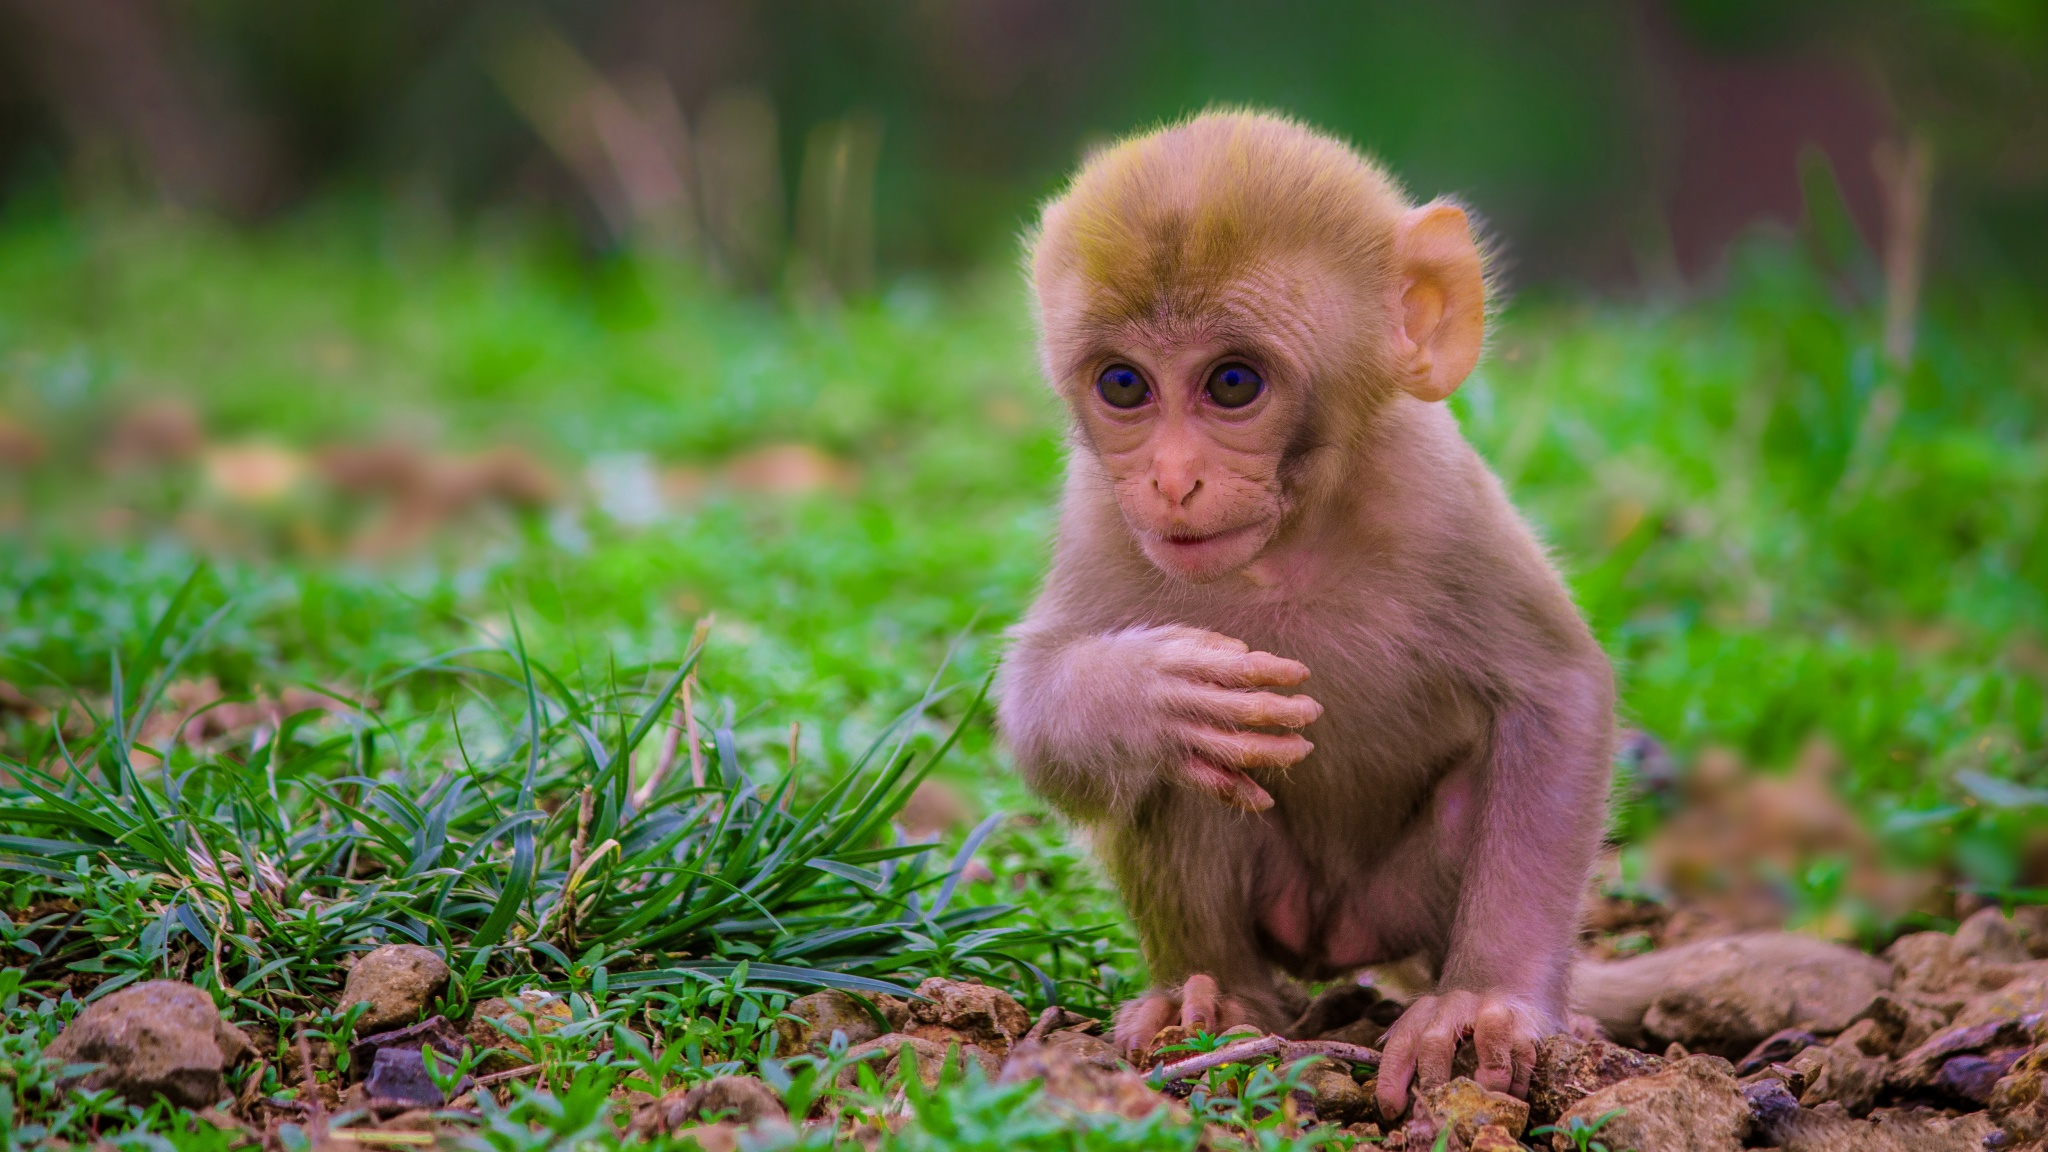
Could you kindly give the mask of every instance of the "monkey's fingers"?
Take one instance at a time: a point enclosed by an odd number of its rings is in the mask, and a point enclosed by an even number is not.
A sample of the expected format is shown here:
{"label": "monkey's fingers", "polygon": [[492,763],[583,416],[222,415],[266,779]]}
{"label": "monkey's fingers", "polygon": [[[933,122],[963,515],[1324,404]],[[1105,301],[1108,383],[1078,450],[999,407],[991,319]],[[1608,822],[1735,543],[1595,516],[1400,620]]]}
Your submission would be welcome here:
{"label": "monkey's fingers", "polygon": [[1242,657],[1242,676],[1246,686],[1270,686],[1291,687],[1306,681],[1310,674],[1308,667],[1301,662],[1262,651],[1250,651]]}
{"label": "monkey's fingers", "polygon": [[1128,1056],[1134,1055],[1149,1045],[1160,1030],[1172,1020],[1178,1007],[1173,997],[1165,993],[1153,992],[1124,1004],[1116,1013],[1113,1028],[1113,1034],[1117,1047]]}
{"label": "monkey's fingers", "polygon": [[1535,1058],[1536,1029],[1508,1004],[1495,1000],[1483,1005],[1477,1015],[1473,1031],[1477,1060],[1476,1080],[1483,1087],[1493,1091],[1508,1092],[1526,1099]]}
{"label": "monkey's fingers", "polygon": [[1168,671],[1232,688],[1261,687],[1289,687],[1300,684],[1308,678],[1309,670],[1305,664],[1267,652],[1251,650],[1243,641],[1220,634],[1187,630],[1187,634],[1179,636],[1162,664]]}
{"label": "monkey's fingers", "polygon": [[1220,991],[1213,977],[1197,973],[1186,980],[1180,992],[1181,1005],[1180,1026],[1190,1033],[1215,1031],[1219,1017],[1219,1005]]}
{"label": "monkey's fingers", "polygon": [[1198,755],[1186,757],[1184,769],[1187,780],[1193,787],[1210,794],[1225,804],[1250,813],[1262,812],[1273,807],[1273,800],[1265,790],[1243,773],[1214,764]]}
{"label": "monkey's fingers", "polygon": [[1386,1035],[1376,1077],[1377,1104],[1382,1117],[1390,1120],[1401,1116],[1407,1108],[1409,1087],[1415,1073],[1417,1028],[1407,1025],[1407,1015],[1430,1008],[1433,997],[1424,997],[1413,1005]]}
{"label": "monkey's fingers", "polygon": [[1241,691],[1201,687],[1193,690],[1186,702],[1185,711],[1203,718],[1237,727],[1252,728],[1274,727],[1301,728],[1320,718],[1324,709],[1318,702],[1307,696],[1289,696],[1267,692]]}
{"label": "monkey's fingers", "polygon": [[1265,732],[1230,730],[1192,724],[1183,729],[1182,736],[1196,753],[1215,764],[1234,770],[1272,770],[1288,768],[1304,759],[1315,747],[1304,737],[1295,733],[1274,734]]}

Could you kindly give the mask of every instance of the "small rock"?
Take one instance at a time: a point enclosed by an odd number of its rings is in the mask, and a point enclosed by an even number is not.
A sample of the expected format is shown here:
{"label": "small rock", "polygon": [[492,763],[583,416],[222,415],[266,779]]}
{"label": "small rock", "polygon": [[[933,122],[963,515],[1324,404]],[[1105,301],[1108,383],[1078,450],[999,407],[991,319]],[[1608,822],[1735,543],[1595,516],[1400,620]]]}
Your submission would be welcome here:
{"label": "small rock", "polygon": [[798,998],[784,1010],[786,1017],[776,1021],[774,1027],[778,1040],[778,1051],[786,1056],[811,1051],[825,1051],[835,1032],[844,1033],[849,1046],[872,1040],[888,1031],[900,1030],[908,1020],[908,1009],[900,999],[890,996],[875,997],[876,1003],[889,1027],[878,1027],[873,1017],[855,996],[842,990],[829,989]]}
{"label": "small rock", "polygon": [[2013,922],[1996,905],[1982,909],[1965,920],[1958,928],[1953,938],[1951,956],[1961,959],[1969,959],[1988,964],[2020,964],[2032,959]]}
{"label": "small rock", "polygon": [[368,1096],[379,1103],[401,1104],[417,1108],[439,1108],[445,1103],[445,1098],[428,1073],[421,1050],[395,1047],[377,1049],[365,1086]]}
{"label": "small rock", "polygon": [[464,1044],[464,1034],[438,1014],[419,1023],[403,1028],[359,1037],[350,1044],[349,1049],[352,1070],[363,1075],[373,1064],[378,1051],[388,1048],[400,1048],[418,1052],[430,1044],[440,1054],[452,1059],[460,1057]]}
{"label": "small rock", "polygon": [[1116,1069],[1127,1067],[1113,1045],[1099,1037],[1083,1031],[1070,1029],[1052,1032],[1045,1036],[1041,1042],[1048,1046],[1065,1050],[1076,1058],[1103,1068]]}
{"label": "small rock", "polygon": [[1658,1042],[1679,1042],[1689,1050],[1738,1058],[1781,1029],[1797,1028],[1820,1033],[1840,1033],[1891,981],[1889,966],[1856,950],[1807,937],[1785,933],[1756,933],[1688,945],[1670,965],[1664,991],[1653,1000],[1642,1019],[1643,1030]]}
{"label": "small rock", "polygon": [[2044,1073],[2048,1073],[2048,1047],[2037,1047],[2014,1064],[2012,1068],[1995,1086],[1987,1106],[1991,1118],[2011,1137],[2014,1144],[2048,1139],[2048,1097],[2044,1091]]}
{"label": "small rock", "polygon": [[2016,963],[1994,962],[1971,953],[1972,949],[1985,949],[1996,955],[2011,955],[1991,938],[1993,931],[1985,928],[1958,942],[1957,938],[1941,932],[1912,933],[1897,940],[1883,953],[1894,967],[1894,986],[1931,1002],[1945,1002],[1953,1005],[2004,986],[2039,962]]}
{"label": "small rock", "polygon": [[1487,1125],[1480,1128],[1468,1146],[1469,1152],[1525,1152],[1524,1146],[1515,1136],[1499,1125]]}
{"label": "small rock", "polygon": [[514,1002],[496,996],[476,1003],[465,1031],[465,1040],[473,1048],[486,1053],[476,1067],[481,1074],[505,1071],[528,1063],[528,1054],[519,1041],[530,1029],[548,1035],[572,1021],[573,1015],[565,998],[542,992],[529,990],[521,992]]}
{"label": "small rock", "polygon": [[1781,1131],[1786,1130],[1800,1111],[1799,1101],[1783,1080],[1772,1078],[1761,1078],[1742,1085],[1742,1094],[1749,1107],[1754,1133],[1762,1137],[1766,1143],[1782,1143]]}
{"label": "small rock", "polygon": [[1901,1057],[1922,1043],[1948,1023],[1946,1017],[1902,992],[1894,991],[1879,994],[1851,1024],[1851,1031],[1869,1023],[1873,1030],[1859,1036],[1858,1043],[1868,1054]]}
{"label": "small rock", "polygon": [[1530,1105],[1507,1094],[1487,1090],[1469,1078],[1458,1077],[1441,1086],[1418,1093],[1411,1104],[1411,1120],[1404,1126],[1411,1146],[1426,1146],[1446,1127],[1451,1128],[1453,1141],[1469,1146],[1483,1127],[1498,1126],[1517,1138],[1527,1127]]}
{"label": "small rock", "polygon": [[1873,1113],[1868,1120],[1853,1119],[1836,1109],[1803,1111],[1775,1131],[1758,1135],[1781,1147],[1784,1152],[1981,1152],[1994,1127],[1983,1113],[1949,1117],[1923,1110]]}
{"label": "small rock", "polygon": [[1308,1094],[1313,1104],[1315,1121],[1322,1123],[1348,1124],[1378,1118],[1377,1108],[1372,1096],[1353,1077],[1348,1067],[1333,1060],[1319,1059],[1304,1068],[1298,1082],[1302,1090]]}
{"label": "small rock", "polygon": [[356,1022],[357,1031],[369,1034],[413,1023],[446,987],[450,971],[440,956],[427,948],[411,944],[385,944],[362,956],[348,974],[339,1005],[343,1010],[360,1002],[371,1005]]}
{"label": "small rock", "polygon": [[935,977],[926,980],[917,988],[920,999],[910,1004],[908,1034],[946,1043],[958,1038],[1001,1058],[1027,1033],[1032,1022],[1021,1006],[1003,991],[982,985],[951,981]]}
{"label": "small rock", "polygon": [[1889,1078],[1893,1085],[1905,1090],[1931,1086],[1939,1070],[1952,1056],[1980,1052],[1992,1048],[2018,1045],[2028,1043],[2036,1018],[2017,1020],[1998,1020],[1970,1025],[1951,1026],[1936,1033],[1897,1062]]}
{"label": "small rock", "polygon": [[1807,1085],[1799,1097],[1802,1107],[1812,1108],[1829,1103],[1839,1103],[1850,1115],[1861,1116],[1869,1111],[1886,1079],[1888,1060],[1866,1056],[1852,1044],[1808,1047],[1790,1062],[1791,1067],[1806,1074]]}
{"label": "small rock", "polygon": [[1109,1045],[1093,1037],[1074,1036],[1100,1046],[1100,1052],[1089,1045],[1052,1040],[1022,1043],[1014,1050],[997,1080],[1002,1084],[1041,1082],[1047,1097],[1065,1107],[1079,1112],[1114,1113],[1130,1119],[1139,1119],[1174,1102],[1150,1086],[1145,1078],[1118,1060]]}
{"label": "small rock", "polygon": [[2016,1019],[2048,1012],[2048,963],[2031,962],[2019,969],[2014,977],[1995,990],[1981,993],[1969,1000],[1950,1022],[1959,1027]]}
{"label": "small rock", "polygon": [[1748,1076],[1760,1071],[1772,1064],[1789,1061],[1803,1051],[1822,1042],[1812,1032],[1792,1027],[1772,1034],[1736,1063],[1736,1073],[1739,1077]]}
{"label": "small rock", "polygon": [[222,1072],[254,1051],[240,1030],[222,1020],[209,994],[187,983],[164,980],[137,984],[112,993],[88,1006],[44,1049],[44,1055],[63,1064],[90,1063],[102,1065],[82,1081],[89,1090],[111,1089],[131,1103],[147,1105],[157,1095],[184,1107],[201,1108],[217,1104],[226,1095]]}
{"label": "small rock", "polygon": [[1570,1107],[1587,1096],[1621,1081],[1660,1070],[1667,1064],[1662,1058],[1601,1040],[1584,1041],[1565,1033],[1546,1038],[1538,1046],[1529,1089],[1530,1121],[1538,1126],[1553,1123]]}
{"label": "small rock", "polygon": [[2027,1050],[2014,1048],[1991,1053],[1985,1056],[1965,1055],[1952,1057],[1945,1062],[1935,1078],[1933,1088],[1947,1096],[1968,1102],[1978,1108],[1988,1105],[1996,1085]]}
{"label": "small rock", "polygon": [[643,1139],[673,1133],[696,1121],[730,1125],[736,1128],[788,1121],[787,1111],[779,1097],[763,1081],[751,1076],[722,1076],[692,1087],[672,1089],[660,1098],[635,1110],[628,1132]]}
{"label": "small rock", "polygon": [[1382,993],[1372,984],[1347,981],[1333,984],[1315,997],[1283,1034],[1295,1038],[1316,1038],[1366,1019],[1368,1014],[1383,998]]}
{"label": "small rock", "polygon": [[900,1070],[904,1049],[908,1048],[914,1056],[920,1080],[928,1086],[936,1085],[944,1067],[949,1061],[962,1066],[969,1060],[979,1064],[989,1080],[996,1078],[1002,1069],[1002,1058],[952,1033],[943,1040],[917,1035],[891,1033],[847,1050],[848,1064],[839,1075],[842,1087],[851,1087],[856,1081],[855,1063],[872,1052],[886,1053],[887,1061],[873,1060],[868,1065],[877,1071],[879,1078],[886,1081]]}
{"label": "small rock", "polygon": [[[1567,1111],[1558,1123],[1568,1127],[1574,1120],[1589,1124],[1616,1108],[1622,1111],[1601,1128],[1598,1138],[1612,1149],[1637,1149],[1648,1152],[1737,1152],[1752,1125],[1751,1105],[1724,1062],[1707,1056],[1690,1056],[1661,1071],[1625,1080],[1584,1098]],[[1552,1134],[1552,1147],[1559,1152],[1568,1152],[1576,1146],[1563,1131]]]}

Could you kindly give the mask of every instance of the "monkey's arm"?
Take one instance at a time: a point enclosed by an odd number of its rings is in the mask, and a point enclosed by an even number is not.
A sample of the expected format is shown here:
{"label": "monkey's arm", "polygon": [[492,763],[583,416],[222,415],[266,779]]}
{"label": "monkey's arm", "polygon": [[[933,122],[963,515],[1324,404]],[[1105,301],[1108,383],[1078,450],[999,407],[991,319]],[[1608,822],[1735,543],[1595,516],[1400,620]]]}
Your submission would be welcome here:
{"label": "monkey's arm", "polygon": [[1265,727],[1301,728],[1321,715],[1321,707],[1308,697],[1280,695],[1260,689],[1298,684],[1308,676],[1307,667],[1215,633],[1177,625],[1133,627],[1097,633],[1067,629],[1033,616],[1013,633],[1013,645],[998,676],[998,722],[1032,788],[1077,820],[1094,820],[1129,812],[1148,791],[1163,783],[1182,782],[1209,792],[1231,805],[1256,811],[1271,806],[1271,798],[1244,772],[1290,767],[1313,748],[1301,735],[1248,731]]}
{"label": "monkey's arm", "polygon": [[1611,752],[1612,677],[1597,653],[1532,679],[1495,711],[1470,847],[1462,867],[1459,896],[1436,994],[1413,1005],[1389,1034],[1379,1087],[1382,1109],[1398,1115],[1412,1075],[1423,1087],[1448,1081],[1458,1043],[1468,1031],[1475,1041],[1479,1082],[1490,1089],[1526,1094],[1536,1041],[1562,1027],[1578,910],[1601,828]]}

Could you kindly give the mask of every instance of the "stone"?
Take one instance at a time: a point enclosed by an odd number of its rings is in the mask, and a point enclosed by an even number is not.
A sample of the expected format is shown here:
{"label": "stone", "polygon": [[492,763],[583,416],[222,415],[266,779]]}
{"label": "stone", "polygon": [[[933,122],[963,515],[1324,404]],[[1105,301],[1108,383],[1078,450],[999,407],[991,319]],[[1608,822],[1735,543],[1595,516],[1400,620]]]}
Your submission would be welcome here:
{"label": "stone", "polygon": [[1854,949],[1789,933],[1755,933],[1689,945],[1665,975],[1664,987],[1643,1015],[1642,1030],[1658,1044],[1678,1042],[1690,1052],[1707,1052],[1737,1059],[1781,1029],[1796,1028],[1818,1033],[1839,1033],[1891,983],[1891,967]]}
{"label": "stone", "polygon": [[868,1066],[875,1069],[879,1079],[886,1081],[900,1070],[904,1049],[909,1049],[915,1060],[920,1080],[929,1087],[936,1084],[944,1067],[949,1061],[964,1067],[964,1061],[972,1061],[980,1065],[986,1076],[993,1081],[1003,1069],[1002,1058],[951,1033],[944,1040],[902,1033],[891,1033],[847,1050],[847,1064],[840,1074],[839,1084],[848,1088],[856,1083],[855,1064],[872,1053],[885,1053],[886,1060],[868,1060]]}
{"label": "stone", "polygon": [[944,1043],[959,1039],[1001,1058],[1027,1034],[1032,1022],[1021,1006],[1005,992],[983,985],[951,981],[935,977],[926,980],[917,988],[919,999],[910,1004],[906,1033]]}
{"label": "stone", "polygon": [[900,1030],[908,1021],[907,1008],[901,1000],[888,996],[875,997],[875,1001],[888,1027],[878,1027],[874,1018],[854,995],[837,989],[829,989],[801,997],[784,1009],[784,1016],[775,1022],[774,1029],[778,1039],[778,1052],[785,1057],[811,1051],[823,1052],[827,1049],[835,1032],[844,1033],[848,1047],[872,1040],[888,1031]]}
{"label": "stone", "polygon": [[1076,1037],[1101,1046],[1059,1041],[1050,1036],[1044,1041],[1028,1041],[1015,1048],[996,1081],[1001,1084],[1038,1082],[1056,1106],[1077,1112],[1114,1113],[1129,1119],[1139,1119],[1175,1102],[1149,1085],[1146,1078],[1118,1060],[1109,1045],[1092,1037]]}
{"label": "stone", "polygon": [[195,1109],[216,1105],[226,1094],[222,1072],[254,1052],[245,1035],[221,1018],[209,993],[184,982],[161,980],[129,985],[89,1005],[42,1051],[45,1056],[62,1064],[92,1063],[102,1066],[83,1077],[83,1086],[90,1090],[111,1090],[132,1103],[146,1105],[159,1096],[174,1104]]}
{"label": "stone", "polygon": [[1953,1118],[1924,1110],[1873,1113],[1869,1119],[1855,1119],[1833,1108],[1822,1111],[1803,1111],[1776,1129],[1758,1132],[1757,1138],[1767,1140],[1784,1152],[1982,1152],[1985,1139],[1995,1128],[1982,1112]]}
{"label": "stone", "polygon": [[1946,1097],[1966,1102],[1977,1109],[1987,1106],[1997,1084],[2025,1053],[2024,1049],[2011,1048],[1993,1052],[1983,1056],[1967,1055],[1951,1057],[1944,1063],[1934,1079],[1934,1089]]}
{"label": "stone", "polygon": [[447,1101],[427,1071],[422,1051],[416,1048],[387,1047],[376,1050],[372,1066],[364,1084],[368,1096],[375,1102],[418,1108],[439,1108]]}
{"label": "stone", "polygon": [[1738,1077],[1748,1076],[1760,1071],[1772,1064],[1787,1062],[1803,1051],[1821,1043],[1820,1038],[1805,1029],[1789,1028],[1772,1034],[1736,1062],[1736,1073]]}
{"label": "stone", "polygon": [[1987,1111],[1995,1123],[2011,1137],[2013,1144],[2048,1139],[2048,1092],[2044,1092],[2044,1075],[2048,1075],[2048,1046],[2035,1048],[2016,1062],[2007,1074],[1996,1083],[1987,1105]]}
{"label": "stone", "polygon": [[780,1098],[762,1081],[752,1076],[722,1076],[692,1087],[672,1089],[659,1099],[638,1108],[629,1124],[628,1132],[643,1139],[681,1131],[689,1124],[729,1125],[736,1129],[762,1125],[778,1127],[787,1123],[788,1114]]}
{"label": "stone", "polygon": [[1515,1136],[1499,1125],[1486,1125],[1479,1129],[1468,1146],[1468,1152],[1525,1152],[1524,1146]]}
{"label": "stone", "polygon": [[2048,964],[2029,962],[2009,981],[1996,989],[1978,994],[1963,1005],[1951,1022],[1952,1026],[1963,1027],[2048,1013]]}
{"label": "stone", "polygon": [[1318,1059],[1304,1068],[1297,1082],[1301,1090],[1307,1093],[1313,1105],[1315,1120],[1320,1123],[1346,1124],[1371,1120],[1378,1118],[1377,1107],[1372,1095],[1354,1079],[1348,1066],[1334,1060]]}
{"label": "stone", "polygon": [[1467,1077],[1458,1077],[1440,1086],[1415,1094],[1411,1106],[1411,1118],[1405,1126],[1410,1146],[1428,1146],[1446,1126],[1452,1131],[1452,1142],[1469,1146],[1481,1128],[1491,1125],[1501,1127],[1517,1138],[1527,1128],[1530,1105],[1507,1094],[1487,1090]]}
{"label": "stone", "polygon": [[1296,1038],[1316,1038],[1366,1019],[1373,1008],[1384,999],[1380,990],[1371,984],[1352,981],[1342,981],[1333,984],[1314,997],[1294,1021],[1283,1030],[1283,1034]]}
{"label": "stone", "polygon": [[379,1051],[388,1048],[399,1048],[417,1052],[430,1045],[440,1054],[451,1059],[460,1058],[465,1042],[464,1034],[439,1014],[408,1027],[357,1037],[349,1046],[351,1069],[356,1075],[366,1075]]}
{"label": "stone", "polygon": [[530,1030],[548,1035],[572,1021],[572,1012],[564,997],[528,989],[511,1001],[498,997],[488,998],[475,1004],[464,1035],[465,1041],[474,1049],[486,1053],[476,1066],[478,1072],[485,1074],[509,1070],[527,1063],[529,1055],[521,1043]]}
{"label": "stone", "polygon": [[1960,925],[1953,937],[1951,956],[1991,964],[2017,964],[2029,961],[2031,957],[2014,923],[1995,905],[1977,911]]}
{"label": "stone", "polygon": [[433,1000],[445,990],[450,973],[440,955],[419,945],[385,944],[360,957],[348,974],[339,1004],[342,1011],[360,1002],[371,1005],[355,1022],[358,1033],[373,1033],[415,1023]]}
{"label": "stone", "polygon": [[2018,1046],[2028,1043],[2037,1018],[2024,1018],[2019,1020],[1996,1020],[1969,1025],[1955,1025],[1941,1030],[1900,1059],[1891,1070],[1890,1082],[1905,1091],[1931,1086],[1940,1068],[1953,1056],[1981,1052],[1994,1047]]}
{"label": "stone", "polygon": [[1851,1031],[1868,1023],[1872,1030],[1858,1036],[1858,1043],[1868,1054],[1901,1057],[1947,1025],[1946,1017],[1902,992],[1882,992],[1851,1023]]}
{"label": "stone", "polygon": [[1799,1101],[1783,1079],[1760,1076],[1753,1081],[1744,1083],[1741,1090],[1750,1111],[1754,1133],[1763,1136],[1767,1143],[1780,1143],[1781,1139],[1777,1133],[1788,1128],[1800,1111]]}
{"label": "stone", "polygon": [[[1560,1118],[1559,1125],[1566,1129],[1573,1123],[1590,1124],[1617,1108],[1622,1111],[1601,1127],[1597,1138],[1611,1148],[1663,1152],[1738,1152],[1753,1124],[1750,1105],[1725,1062],[1705,1055],[1688,1056],[1662,1071],[1621,1081],[1582,1099]],[[1552,1147],[1560,1152],[1576,1148],[1564,1130],[1552,1133]]]}
{"label": "stone", "polygon": [[1586,1096],[1627,1079],[1655,1072],[1667,1065],[1662,1058],[1601,1040],[1584,1041],[1566,1033],[1548,1037],[1538,1045],[1529,1088],[1530,1122],[1538,1126],[1553,1123],[1570,1107]]}
{"label": "stone", "polygon": [[1790,1067],[1805,1073],[1806,1085],[1798,1100],[1803,1107],[1812,1108],[1829,1103],[1837,1103],[1853,1116],[1862,1116],[1870,1110],[1885,1082],[1889,1062],[1885,1058],[1865,1056],[1853,1043],[1808,1047],[1790,1062]]}

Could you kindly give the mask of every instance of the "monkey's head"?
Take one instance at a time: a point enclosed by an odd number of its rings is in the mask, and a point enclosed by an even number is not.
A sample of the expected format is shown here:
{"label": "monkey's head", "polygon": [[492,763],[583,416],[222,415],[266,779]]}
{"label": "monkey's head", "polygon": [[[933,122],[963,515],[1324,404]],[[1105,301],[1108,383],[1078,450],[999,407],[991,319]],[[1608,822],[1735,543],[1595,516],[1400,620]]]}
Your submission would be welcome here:
{"label": "monkey's head", "polygon": [[1208,114],[1098,152],[1044,213],[1030,253],[1045,370],[1071,408],[1079,448],[1100,462],[1130,531],[1149,560],[1166,574],[1196,583],[1218,578],[1255,561],[1296,511],[1341,486],[1353,452],[1367,449],[1376,414],[1392,403],[1443,400],[1460,385],[1480,357],[1487,293],[1483,255],[1460,208],[1442,201],[1412,208],[1387,173],[1342,143],[1276,116],[1235,112]]}

